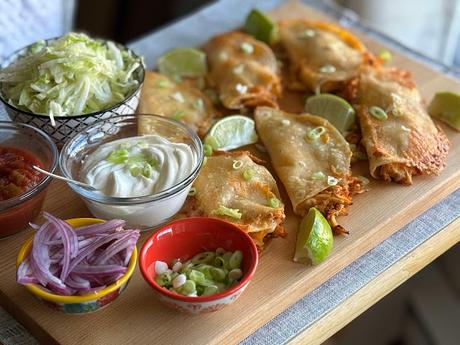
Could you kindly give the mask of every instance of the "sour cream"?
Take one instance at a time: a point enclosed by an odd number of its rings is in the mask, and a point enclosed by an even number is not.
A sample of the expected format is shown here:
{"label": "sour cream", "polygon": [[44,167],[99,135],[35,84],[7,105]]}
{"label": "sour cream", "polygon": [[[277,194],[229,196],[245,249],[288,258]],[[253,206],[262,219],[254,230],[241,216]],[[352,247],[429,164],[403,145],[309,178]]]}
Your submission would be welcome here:
{"label": "sour cream", "polygon": [[189,146],[183,143],[175,143],[157,135],[148,135],[116,140],[100,146],[84,160],[80,174],[82,181],[94,187],[104,195],[116,197],[139,197],[155,194],[175,186],[189,176],[197,163],[197,157]]}

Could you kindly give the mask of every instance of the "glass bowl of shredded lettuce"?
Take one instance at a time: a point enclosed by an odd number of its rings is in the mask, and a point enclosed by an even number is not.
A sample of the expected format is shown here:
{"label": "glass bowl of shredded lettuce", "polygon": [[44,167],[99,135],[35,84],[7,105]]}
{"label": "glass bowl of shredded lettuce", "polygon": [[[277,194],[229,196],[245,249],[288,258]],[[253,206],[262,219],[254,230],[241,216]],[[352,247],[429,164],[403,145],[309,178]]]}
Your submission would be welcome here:
{"label": "glass bowl of shredded lettuce", "polygon": [[110,41],[92,39],[84,34],[70,33],[58,38],[37,42],[18,51],[4,61],[0,70],[0,98],[6,106],[10,118],[14,121],[32,124],[44,130],[53,137],[58,144],[62,144],[76,132],[98,120],[107,119],[113,116],[133,113],[137,107],[145,70],[142,58],[123,46]]}

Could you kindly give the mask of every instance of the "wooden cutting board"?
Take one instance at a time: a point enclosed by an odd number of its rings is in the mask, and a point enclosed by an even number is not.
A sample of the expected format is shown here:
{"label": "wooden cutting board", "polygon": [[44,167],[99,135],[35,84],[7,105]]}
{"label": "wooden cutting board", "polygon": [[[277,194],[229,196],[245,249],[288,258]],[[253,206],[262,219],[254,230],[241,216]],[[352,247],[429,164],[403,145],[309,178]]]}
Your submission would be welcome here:
{"label": "wooden cutting board", "polygon": [[[316,267],[306,267],[292,262],[298,220],[289,208],[286,224],[288,235],[287,239],[274,239],[261,255],[257,271],[248,289],[234,304],[216,313],[200,316],[189,316],[180,314],[160,304],[137,269],[129,286],[120,298],[107,308],[92,314],[80,316],[70,316],[55,312],[35,300],[24,289],[15,283],[15,257],[20,246],[29,235],[28,231],[0,241],[0,303],[44,344],[58,343],[63,344],[215,344],[234,343],[241,340],[359,257],[388,237],[451,192],[460,187],[460,134],[446,128],[446,132],[452,142],[447,168],[437,177],[415,177],[413,186],[407,187],[373,181],[370,186],[370,192],[357,196],[348,216],[340,219],[341,223],[352,232],[349,236],[336,238],[333,252],[327,261]],[[430,100],[435,91],[442,90],[460,91],[460,83],[393,51],[395,65],[412,71],[423,96]],[[52,183],[44,209],[62,218],[82,217],[90,215],[80,199],[63,183]],[[304,16],[313,19],[326,19],[323,15],[297,2],[289,2],[272,12],[275,18],[299,17]],[[370,39],[362,37],[366,45],[373,51],[378,51],[383,47]],[[143,243],[148,234],[144,234],[139,242],[139,246]]]}

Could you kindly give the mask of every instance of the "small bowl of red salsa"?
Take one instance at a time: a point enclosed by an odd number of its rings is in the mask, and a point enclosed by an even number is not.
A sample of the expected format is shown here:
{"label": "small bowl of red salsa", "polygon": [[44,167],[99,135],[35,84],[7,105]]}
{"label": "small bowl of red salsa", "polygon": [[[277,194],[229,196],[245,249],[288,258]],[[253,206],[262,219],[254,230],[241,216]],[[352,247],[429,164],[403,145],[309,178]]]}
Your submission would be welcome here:
{"label": "small bowl of red salsa", "polygon": [[49,136],[41,130],[29,125],[0,120],[0,238],[14,234],[26,228],[28,224],[40,213],[51,178],[40,173],[33,169],[34,165],[51,172],[55,171],[57,165],[58,153],[57,147]]}

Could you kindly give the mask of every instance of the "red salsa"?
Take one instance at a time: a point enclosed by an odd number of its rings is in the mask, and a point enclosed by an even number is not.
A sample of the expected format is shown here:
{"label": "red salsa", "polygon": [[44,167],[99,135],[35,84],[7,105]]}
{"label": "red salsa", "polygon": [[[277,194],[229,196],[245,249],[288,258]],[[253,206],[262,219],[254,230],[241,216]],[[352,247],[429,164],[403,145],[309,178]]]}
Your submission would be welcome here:
{"label": "red salsa", "polygon": [[42,178],[42,174],[34,170],[32,166],[34,165],[41,167],[40,162],[31,154],[23,150],[10,147],[4,147],[0,146],[0,201],[9,199],[20,195],[26,192],[38,184]]}

